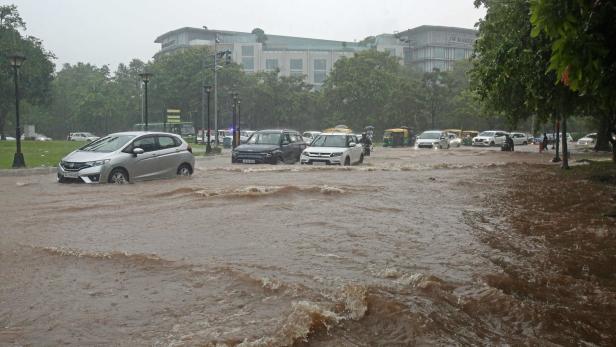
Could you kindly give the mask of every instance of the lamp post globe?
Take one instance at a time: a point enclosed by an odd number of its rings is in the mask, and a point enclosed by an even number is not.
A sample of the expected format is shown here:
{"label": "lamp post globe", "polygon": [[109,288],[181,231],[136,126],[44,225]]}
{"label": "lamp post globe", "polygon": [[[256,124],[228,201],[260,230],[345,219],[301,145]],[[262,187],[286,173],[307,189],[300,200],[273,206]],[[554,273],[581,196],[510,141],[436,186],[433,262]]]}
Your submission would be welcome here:
{"label": "lamp post globe", "polygon": [[21,168],[26,166],[24,157],[21,151],[21,137],[19,104],[20,100],[19,87],[18,83],[19,75],[18,71],[21,66],[26,59],[25,55],[18,53],[8,56],[10,64],[13,68],[14,72],[15,100],[15,107],[16,125],[16,150],[13,161],[12,166],[14,168]]}
{"label": "lamp post globe", "polygon": [[144,99],[145,97],[144,104],[145,128],[145,131],[148,131],[148,83],[150,79],[153,75],[152,73],[144,71],[144,72],[139,74],[144,84]]}

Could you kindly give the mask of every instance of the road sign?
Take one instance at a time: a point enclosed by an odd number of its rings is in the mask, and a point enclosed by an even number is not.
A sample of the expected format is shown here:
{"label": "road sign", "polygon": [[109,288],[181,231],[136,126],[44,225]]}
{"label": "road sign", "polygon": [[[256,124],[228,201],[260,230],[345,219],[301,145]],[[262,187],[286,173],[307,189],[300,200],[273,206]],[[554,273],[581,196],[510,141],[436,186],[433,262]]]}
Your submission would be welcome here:
{"label": "road sign", "polygon": [[181,118],[180,113],[181,115],[181,110],[177,109],[167,109],[167,124],[177,124],[181,123]]}

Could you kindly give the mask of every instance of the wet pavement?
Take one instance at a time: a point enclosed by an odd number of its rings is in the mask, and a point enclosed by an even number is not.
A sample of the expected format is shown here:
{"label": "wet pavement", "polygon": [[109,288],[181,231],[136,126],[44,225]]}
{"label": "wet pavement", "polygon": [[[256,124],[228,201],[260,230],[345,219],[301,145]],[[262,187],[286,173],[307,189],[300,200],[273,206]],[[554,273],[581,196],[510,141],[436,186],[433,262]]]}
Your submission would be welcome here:
{"label": "wet pavement", "polygon": [[0,176],[0,265],[0,345],[243,346],[339,346],[480,345],[616,345],[615,254],[616,222],[587,206],[601,200],[614,203],[616,189],[600,187],[589,181],[571,181],[564,199],[545,198],[561,194],[549,153],[536,154],[536,146],[527,146],[517,153],[504,153],[494,149],[463,148],[447,150],[379,149],[361,165],[350,167],[309,167],[297,165],[231,165],[227,156],[199,159],[192,178],[143,182],[121,186],[73,184],[57,184],[53,175]]}

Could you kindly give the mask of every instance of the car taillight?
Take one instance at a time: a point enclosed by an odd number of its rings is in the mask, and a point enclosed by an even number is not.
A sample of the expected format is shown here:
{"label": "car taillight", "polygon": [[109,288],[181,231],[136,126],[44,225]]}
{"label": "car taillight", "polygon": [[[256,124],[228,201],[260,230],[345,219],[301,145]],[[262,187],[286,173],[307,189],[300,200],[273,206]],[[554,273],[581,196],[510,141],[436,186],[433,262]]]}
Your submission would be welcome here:
{"label": "car taillight", "polygon": [[192,152],[192,148],[189,144],[187,147],[187,149],[191,154]]}

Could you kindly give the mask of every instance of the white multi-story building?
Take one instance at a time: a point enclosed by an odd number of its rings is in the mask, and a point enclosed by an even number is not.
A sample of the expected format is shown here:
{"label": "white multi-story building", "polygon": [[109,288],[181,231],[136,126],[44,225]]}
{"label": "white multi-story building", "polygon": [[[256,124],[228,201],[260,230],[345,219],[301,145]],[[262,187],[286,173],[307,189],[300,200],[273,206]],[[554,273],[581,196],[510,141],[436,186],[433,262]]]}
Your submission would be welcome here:
{"label": "white multi-story building", "polygon": [[233,62],[240,64],[247,73],[279,70],[282,76],[304,76],[307,83],[318,86],[323,83],[337,60],[344,56],[349,57],[360,51],[374,48],[380,51],[386,51],[399,58],[401,63],[414,66],[424,71],[431,71],[435,67],[445,70],[452,68],[451,60],[469,58],[476,33],[475,30],[444,27],[435,27],[423,26],[397,34],[385,34],[377,36],[372,42],[359,43],[273,35],[262,35],[240,32],[191,28],[187,27],[168,32],[158,37],[155,42],[161,44],[161,49],[157,54],[166,54],[190,47],[207,45],[212,47],[218,40],[218,50],[231,50]]}

